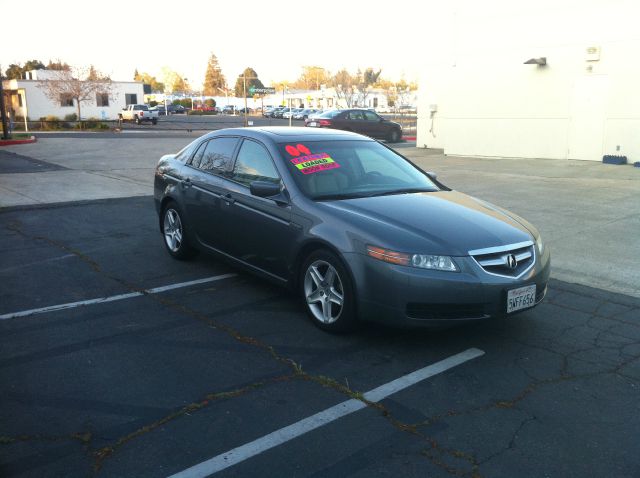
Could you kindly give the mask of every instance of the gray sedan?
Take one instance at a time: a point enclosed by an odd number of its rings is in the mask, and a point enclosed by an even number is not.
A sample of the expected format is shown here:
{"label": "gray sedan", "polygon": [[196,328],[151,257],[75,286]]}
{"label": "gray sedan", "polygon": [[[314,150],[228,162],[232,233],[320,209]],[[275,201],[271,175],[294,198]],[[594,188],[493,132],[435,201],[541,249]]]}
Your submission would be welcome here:
{"label": "gray sedan", "polygon": [[445,325],[508,316],[535,306],[545,296],[550,270],[550,254],[534,226],[518,216],[486,202],[452,190],[390,148],[378,142],[353,133],[323,129],[270,127],[219,130],[202,136],[176,154],[164,155],[156,168],[154,193],[160,228],[167,251],[178,260],[192,257],[197,250],[211,252],[263,277],[298,291],[312,323],[327,331],[346,331],[363,319],[398,325]]}

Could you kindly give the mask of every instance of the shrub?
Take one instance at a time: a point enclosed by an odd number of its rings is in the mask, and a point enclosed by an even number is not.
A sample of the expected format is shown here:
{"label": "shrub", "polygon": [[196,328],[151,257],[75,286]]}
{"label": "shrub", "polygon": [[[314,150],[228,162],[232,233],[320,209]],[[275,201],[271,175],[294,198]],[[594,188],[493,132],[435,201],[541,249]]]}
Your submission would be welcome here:
{"label": "shrub", "polygon": [[61,119],[54,115],[50,115],[48,116],[40,118],[41,124],[41,129],[46,130],[52,130],[61,129],[62,125]]}
{"label": "shrub", "polygon": [[204,102],[207,107],[212,108],[216,106],[216,101],[213,99],[206,99]]}
{"label": "shrub", "polygon": [[78,119],[78,117],[76,113],[73,113],[65,115],[64,120],[65,121],[71,121],[71,122],[79,120]]}
{"label": "shrub", "polygon": [[157,101],[153,101],[153,100],[149,102],[149,106],[152,107],[157,106],[158,104],[158,102]]}

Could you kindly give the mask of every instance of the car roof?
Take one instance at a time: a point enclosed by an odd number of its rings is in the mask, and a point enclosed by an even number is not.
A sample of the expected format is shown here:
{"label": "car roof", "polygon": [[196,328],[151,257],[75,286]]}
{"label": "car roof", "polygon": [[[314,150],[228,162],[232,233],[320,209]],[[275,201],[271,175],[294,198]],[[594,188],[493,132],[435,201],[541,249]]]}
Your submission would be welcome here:
{"label": "car roof", "polygon": [[317,141],[321,140],[330,141],[350,140],[375,141],[370,138],[351,132],[339,130],[323,128],[295,127],[279,126],[264,127],[232,128],[218,130],[210,133],[206,136],[214,137],[220,135],[232,135],[237,134],[257,139],[268,140],[273,143],[286,143],[296,141]]}

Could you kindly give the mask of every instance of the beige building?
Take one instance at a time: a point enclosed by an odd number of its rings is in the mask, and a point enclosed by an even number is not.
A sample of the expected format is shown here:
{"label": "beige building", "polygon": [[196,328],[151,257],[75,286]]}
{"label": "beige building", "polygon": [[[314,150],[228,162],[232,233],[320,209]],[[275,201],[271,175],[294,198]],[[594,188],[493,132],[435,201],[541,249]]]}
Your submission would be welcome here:
{"label": "beige building", "polygon": [[426,42],[435,47],[425,53],[426,60],[420,84],[417,146],[443,148],[446,154],[499,157],[575,159],[601,161],[604,154],[626,155],[631,162],[640,160],[640,49],[640,36],[635,25],[640,16],[640,4],[624,0],[540,1],[525,7],[523,3],[489,0],[480,3],[459,2],[432,20],[439,23],[438,42]]}

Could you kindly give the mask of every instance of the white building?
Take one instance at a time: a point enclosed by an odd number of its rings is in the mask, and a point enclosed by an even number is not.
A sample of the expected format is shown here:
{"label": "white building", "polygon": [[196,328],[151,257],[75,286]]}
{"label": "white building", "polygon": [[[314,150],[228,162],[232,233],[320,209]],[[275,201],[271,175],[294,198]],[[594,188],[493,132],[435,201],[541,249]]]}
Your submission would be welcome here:
{"label": "white building", "polygon": [[[62,98],[58,101],[54,101],[47,97],[42,87],[45,81],[51,77],[51,72],[46,70],[34,70],[27,73],[27,79],[3,80],[4,95],[8,98],[7,109],[12,111],[15,117],[28,117],[31,121],[48,116],[56,116],[62,120],[66,115],[77,113],[75,101]],[[97,94],[95,99],[81,102],[81,109],[82,119],[95,118],[106,120],[115,120],[118,116],[118,112],[128,104],[134,104],[143,102],[144,93],[142,82],[125,82],[113,81],[110,95]]]}
{"label": "white building", "polygon": [[425,57],[419,96],[417,146],[443,148],[446,154],[500,157],[577,159],[600,161],[605,154],[626,155],[630,161],[640,161],[640,52],[640,37],[636,34],[640,5],[626,0],[540,0],[534,4],[493,0],[481,2],[457,2],[449,9],[430,17],[430,25],[439,25],[427,32]]}

